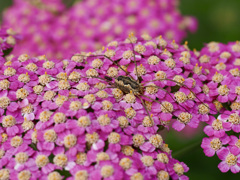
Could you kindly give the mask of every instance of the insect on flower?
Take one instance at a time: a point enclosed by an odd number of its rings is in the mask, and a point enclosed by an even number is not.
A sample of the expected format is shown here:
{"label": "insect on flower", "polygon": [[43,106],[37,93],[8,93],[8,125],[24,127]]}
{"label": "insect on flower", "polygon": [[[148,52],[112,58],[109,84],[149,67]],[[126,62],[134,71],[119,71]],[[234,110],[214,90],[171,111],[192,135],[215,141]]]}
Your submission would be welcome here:
{"label": "insect on flower", "polygon": [[[125,42],[120,42],[118,46],[114,48],[105,50],[105,47],[101,51],[97,51],[93,53],[83,54],[75,54],[72,58],[80,57],[82,62],[89,66],[86,70],[79,65],[79,69],[82,69],[86,74],[86,76],[81,76],[81,79],[98,79],[101,81],[106,83],[106,88],[111,88],[118,89],[124,97],[129,96],[139,100],[140,104],[142,105],[148,118],[153,122],[153,117],[160,117],[160,125],[164,125],[174,118],[186,126],[192,119],[197,119],[201,115],[209,114],[210,111],[215,112],[217,111],[197,97],[197,93],[201,93],[198,82],[189,75],[184,75],[183,71],[190,71],[190,75],[192,71],[185,69],[184,65],[176,65],[177,58],[174,59],[174,56],[179,56],[178,61],[182,61],[189,65],[190,60],[186,60],[190,54],[186,48],[179,50],[178,45],[173,41],[170,45],[164,44],[164,46],[162,41],[167,42],[160,37],[158,41],[147,41],[137,42],[136,37],[131,33]],[[120,57],[116,57],[116,50],[119,53],[126,54]],[[128,63],[122,63],[123,58],[127,58]],[[90,66],[91,62],[99,65]],[[156,48],[153,46],[148,46],[148,44],[155,44]],[[125,99],[121,96],[118,100]],[[192,126],[196,127],[198,122]]]}

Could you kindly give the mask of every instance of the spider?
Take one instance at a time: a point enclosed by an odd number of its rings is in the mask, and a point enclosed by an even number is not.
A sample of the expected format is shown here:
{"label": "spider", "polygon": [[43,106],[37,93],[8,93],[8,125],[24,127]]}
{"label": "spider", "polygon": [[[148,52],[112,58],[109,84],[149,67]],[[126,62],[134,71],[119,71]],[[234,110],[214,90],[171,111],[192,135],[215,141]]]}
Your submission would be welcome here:
{"label": "spider", "polygon": [[[125,72],[125,75],[121,75],[114,77],[112,77],[104,75],[104,77],[94,76],[89,76],[83,77],[82,75],[82,78],[95,78],[100,80],[101,81],[105,81],[109,86],[105,88],[116,88],[122,91],[124,95],[131,94],[139,98],[145,110],[147,115],[151,121],[153,121],[152,116],[149,111],[147,107],[147,103],[146,98],[150,101],[155,102],[161,105],[162,112],[163,111],[172,114],[173,110],[167,105],[162,102],[157,98],[153,98],[144,94],[147,88],[151,88],[164,91],[173,101],[177,103],[180,108],[184,111],[190,114],[191,114],[188,109],[176,100],[176,97],[172,96],[171,92],[169,92],[169,89],[158,86],[156,84],[146,85],[147,84],[151,82],[160,81],[170,81],[175,83],[178,88],[180,87],[184,87],[189,90],[192,95],[193,95],[194,99],[196,98],[202,105],[210,111],[211,110],[216,112],[217,111],[213,110],[198,98],[192,90],[183,83],[179,82],[175,80],[166,78],[148,81],[147,82],[143,82],[143,78],[139,75],[139,72],[136,60],[136,53],[133,46],[131,39],[134,35],[130,35],[128,39],[129,40],[132,47],[131,50],[132,51],[134,60],[133,61],[135,68],[135,74],[137,78],[135,79],[125,68],[118,64],[119,60],[114,60],[112,59],[108,56],[104,54],[93,55],[89,54],[85,55],[77,54],[73,56],[77,57],[75,56],[80,56],[86,59],[90,57],[98,58],[99,57],[105,58],[124,72]],[[180,118],[173,115],[174,119]]]}

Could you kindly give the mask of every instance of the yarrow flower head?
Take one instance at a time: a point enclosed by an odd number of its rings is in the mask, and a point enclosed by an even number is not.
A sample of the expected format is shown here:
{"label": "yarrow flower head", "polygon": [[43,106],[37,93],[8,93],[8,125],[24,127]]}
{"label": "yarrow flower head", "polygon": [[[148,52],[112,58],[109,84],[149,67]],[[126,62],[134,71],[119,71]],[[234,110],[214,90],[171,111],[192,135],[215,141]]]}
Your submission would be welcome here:
{"label": "yarrow flower head", "polygon": [[[176,130],[182,130],[185,126],[198,127],[198,110],[193,101],[187,98],[190,92],[201,93],[198,89],[200,83],[181,73],[181,68],[186,68],[180,63],[170,67],[164,62],[171,57],[175,61],[182,57],[181,53],[187,51],[192,54],[184,45],[179,45],[174,42],[165,40],[167,45],[163,48],[158,47],[159,41],[163,41],[163,37],[149,40],[139,39],[131,34],[126,40],[117,42],[122,45],[109,46],[101,51],[85,54],[77,60],[78,55],[71,59],[62,61],[56,60],[49,60],[46,56],[34,57],[25,54],[12,58],[11,63],[5,63],[0,67],[0,71],[5,73],[1,76],[0,85],[1,91],[0,95],[1,133],[0,165],[1,169],[0,173],[1,177],[39,178],[41,174],[43,179],[62,179],[61,171],[69,172],[73,178],[81,177],[93,179],[97,177],[119,179],[125,178],[134,179],[144,178],[148,179],[175,178],[188,178],[183,174],[188,171],[188,167],[183,163],[178,161],[172,157],[170,149],[159,132],[164,127],[169,127],[168,121],[181,123],[173,126]],[[165,90],[173,87],[180,87],[174,92],[169,92]],[[130,57],[123,55],[125,51],[131,51]],[[190,63],[189,67],[184,71],[188,71],[195,66]],[[125,59],[130,59],[127,66]],[[161,68],[157,71],[153,70],[157,67]],[[131,42],[135,38],[135,43]]]}
{"label": "yarrow flower head", "polygon": [[[240,142],[236,134],[240,133],[239,97],[240,91],[238,65],[240,48],[238,42],[226,44],[210,43],[199,52],[189,50],[187,43],[181,45],[174,41],[170,41],[162,36],[151,38],[145,35],[140,38],[131,33],[125,40],[114,41],[100,50],[89,53],[76,53],[71,59],[57,60],[49,60],[46,56],[32,57],[26,54],[8,59],[2,57],[0,88],[0,97],[1,149],[0,154],[2,160],[0,164],[3,168],[0,172],[7,177],[10,176],[39,177],[39,174],[44,174],[44,178],[61,178],[59,170],[68,171],[72,177],[99,178],[159,179],[163,178],[182,179],[187,179],[184,173],[188,171],[188,167],[171,156],[172,152],[166,143],[161,133],[161,129],[171,127],[180,132],[187,126],[197,128],[201,121],[207,124],[203,130],[209,137],[204,138],[201,145],[206,156],[212,157],[216,154],[222,162],[218,166],[223,173],[230,170],[234,173],[239,172],[239,164]],[[28,169],[31,164],[32,168]]]}
{"label": "yarrow flower head", "polygon": [[208,43],[201,51],[197,53],[198,59],[198,66],[202,67],[201,70],[204,77],[205,85],[201,88],[206,96],[204,97],[206,102],[212,102],[218,112],[215,116],[211,115],[205,120],[208,125],[204,128],[204,132],[210,137],[203,139],[201,147],[204,149],[205,156],[212,156],[216,153],[219,158],[222,162],[217,166],[222,172],[226,172],[229,170],[234,173],[238,173],[240,169],[239,162],[239,152],[238,137],[235,135],[238,135],[240,131],[240,121],[239,112],[240,108],[239,103],[239,69],[240,63],[239,59],[240,45],[238,41],[225,44],[214,42]]}

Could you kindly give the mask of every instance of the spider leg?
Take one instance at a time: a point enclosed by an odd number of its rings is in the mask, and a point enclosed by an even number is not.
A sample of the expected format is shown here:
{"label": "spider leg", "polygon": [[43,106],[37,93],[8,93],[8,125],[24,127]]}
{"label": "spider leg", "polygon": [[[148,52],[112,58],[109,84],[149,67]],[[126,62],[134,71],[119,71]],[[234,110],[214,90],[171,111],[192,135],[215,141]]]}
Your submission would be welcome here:
{"label": "spider leg", "polygon": [[[108,81],[107,82],[112,84],[112,82],[104,78],[98,77],[97,76],[89,77],[81,76],[81,78],[86,78],[87,79],[94,78],[99,79],[104,81]],[[74,80],[74,79],[73,78],[73,80]]]}
{"label": "spider leg", "polygon": [[153,120],[151,116],[150,115],[145,103],[141,97],[137,95],[136,95],[141,101],[147,113],[149,118],[150,118],[150,121],[152,121],[153,124]]}
{"label": "spider leg", "polygon": [[219,113],[219,112],[207,106],[204,102],[200,100],[192,90],[184,84],[171,79],[166,78],[166,79],[153,80],[149,81],[143,83],[143,85],[146,83],[157,81],[166,80],[174,82],[179,85],[182,86],[183,86],[189,90],[199,102],[200,102],[206,107],[210,110],[211,110],[215,112]]}
{"label": "spider leg", "polygon": [[[144,88],[149,87],[157,87],[157,88],[162,90],[166,92],[171,98],[172,99],[176,102],[176,101],[172,95],[170,94],[172,93],[170,93],[166,90],[158,86],[153,86],[149,85],[151,86],[144,86]],[[184,109],[185,109],[185,111],[189,113],[189,111],[183,106],[179,103],[177,104]]]}
{"label": "spider leg", "polygon": [[104,78],[97,77],[93,77],[91,78],[95,78],[108,82],[109,85],[113,85],[115,84],[110,81]]}
{"label": "spider leg", "polygon": [[122,70],[127,74],[125,75],[129,75],[132,79],[134,79],[130,74],[129,72],[124,69],[117,63],[110,58],[104,55],[103,56],[108,59]]}
{"label": "spider leg", "polygon": [[108,59],[109,60],[118,67],[126,73],[126,75],[128,75],[133,79],[134,79],[130,74],[129,72],[124,69],[117,63],[110,58],[105,55],[93,55],[95,56],[91,55],[87,55],[89,56],[83,55],[73,55],[76,56],[89,57],[93,57],[102,56]]}
{"label": "spider leg", "polygon": [[154,99],[151,98],[151,97],[144,95],[140,95],[147,98],[153,101],[159,103],[157,104],[161,104],[164,108],[165,110],[166,108],[166,112],[167,110],[170,114],[171,113],[173,112],[169,111],[169,109],[164,105],[158,101]]}
{"label": "spider leg", "polygon": [[159,79],[155,80],[147,81],[141,84],[143,84],[143,85],[147,83],[158,81],[168,80],[166,79]]}
{"label": "spider leg", "polygon": [[110,86],[108,87],[104,87],[107,88],[117,88],[114,86]]}
{"label": "spider leg", "polygon": [[[114,85],[114,83],[113,83],[107,79],[95,76],[91,77],[81,76],[80,79],[83,78],[89,79],[90,78],[94,78],[102,80],[106,82],[110,85]],[[61,78],[56,78],[56,79],[60,80],[64,80]],[[75,78],[77,79],[70,79],[73,80],[77,80],[80,78]],[[53,78],[54,78],[54,77],[53,76]]]}
{"label": "spider leg", "polygon": [[132,47],[132,50],[134,55],[134,62],[136,71],[137,79],[138,84],[140,82],[140,78],[139,77],[137,67],[136,59],[135,55],[136,56],[133,44],[130,38],[132,36],[134,36],[130,34],[128,40],[132,43],[130,43]]}

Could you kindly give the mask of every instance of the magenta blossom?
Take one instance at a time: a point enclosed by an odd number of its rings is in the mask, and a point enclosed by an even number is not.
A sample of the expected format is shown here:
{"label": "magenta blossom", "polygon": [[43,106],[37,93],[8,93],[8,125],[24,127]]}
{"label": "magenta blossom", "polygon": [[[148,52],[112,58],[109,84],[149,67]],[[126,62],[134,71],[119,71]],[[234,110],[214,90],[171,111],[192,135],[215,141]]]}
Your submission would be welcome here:
{"label": "magenta blossom", "polygon": [[206,156],[210,157],[214,156],[214,154],[219,152],[222,148],[225,148],[222,146],[228,144],[230,140],[229,136],[226,135],[220,138],[214,137],[207,138],[203,138],[203,140],[201,146],[203,149]]}
{"label": "magenta blossom", "polygon": [[229,147],[225,147],[223,148],[217,152],[217,154],[220,160],[222,160],[222,161],[218,166],[218,167],[221,171],[225,173],[226,172],[230,170],[231,170],[232,173],[238,173],[240,170],[240,156],[239,152],[232,149],[227,148]]}

